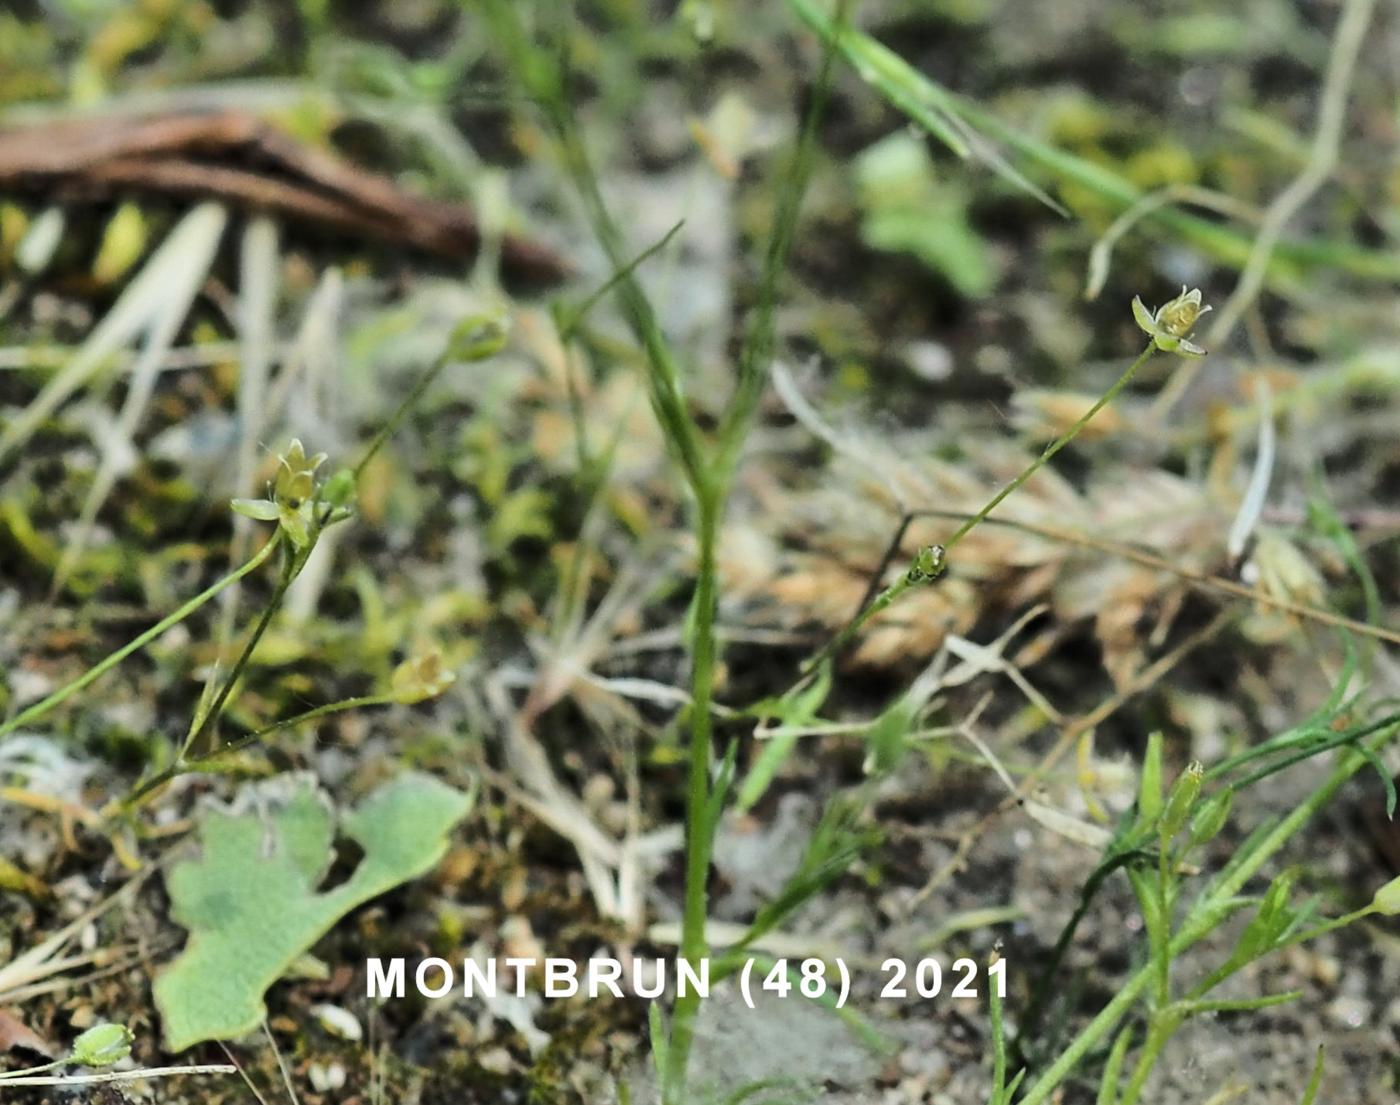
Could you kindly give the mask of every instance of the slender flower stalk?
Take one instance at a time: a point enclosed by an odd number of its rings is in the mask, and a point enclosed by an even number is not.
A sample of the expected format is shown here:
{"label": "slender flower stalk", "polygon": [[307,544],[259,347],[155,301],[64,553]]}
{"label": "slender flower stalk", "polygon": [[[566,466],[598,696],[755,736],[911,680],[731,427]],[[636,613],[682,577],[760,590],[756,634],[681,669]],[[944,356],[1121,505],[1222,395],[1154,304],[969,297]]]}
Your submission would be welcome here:
{"label": "slender flower stalk", "polygon": [[129,656],[138,651],[184,620],[223,591],[260,567],[276,550],[280,542],[275,535],[247,561],[132,640],[103,659],[70,682],[0,725],[0,739],[34,722],[84,689]]}

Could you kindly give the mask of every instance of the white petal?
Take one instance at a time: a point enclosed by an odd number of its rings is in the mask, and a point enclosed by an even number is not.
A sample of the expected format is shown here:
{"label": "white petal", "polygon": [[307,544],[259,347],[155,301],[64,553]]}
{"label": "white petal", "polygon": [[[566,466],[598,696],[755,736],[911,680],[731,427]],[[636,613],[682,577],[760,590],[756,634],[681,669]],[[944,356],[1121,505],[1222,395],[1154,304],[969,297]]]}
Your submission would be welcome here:
{"label": "white petal", "polygon": [[257,520],[266,521],[278,520],[279,515],[279,509],[275,503],[265,499],[256,499],[234,498],[229,505],[237,513]]}
{"label": "white petal", "polygon": [[1135,296],[1132,303],[1132,308],[1135,319],[1140,328],[1145,332],[1155,336],[1158,330],[1156,320],[1143,303],[1139,297]]}

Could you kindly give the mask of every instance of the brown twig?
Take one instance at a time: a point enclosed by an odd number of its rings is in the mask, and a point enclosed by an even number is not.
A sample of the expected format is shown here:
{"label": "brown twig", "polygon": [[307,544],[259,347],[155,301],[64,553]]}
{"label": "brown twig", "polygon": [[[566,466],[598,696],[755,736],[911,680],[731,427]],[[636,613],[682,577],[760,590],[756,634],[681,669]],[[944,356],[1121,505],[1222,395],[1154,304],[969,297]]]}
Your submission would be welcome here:
{"label": "brown twig", "polygon": [[1190,635],[1139,673],[1127,684],[1086,713],[1072,719],[1064,727],[1056,742],[1036,766],[1023,778],[1013,794],[1000,803],[960,836],[953,856],[935,872],[907,904],[906,912],[910,914],[946,880],[961,870],[977,841],[1002,816],[1019,805],[1085,733],[1095,728],[1135,696],[1154,685],[1189,654],[1215,636],[1236,616],[1234,611],[1227,609],[1221,611],[1204,627]]}
{"label": "brown twig", "polygon": [[[299,142],[246,111],[221,111],[111,120],[87,118],[0,132],[0,190],[35,192],[62,202],[99,201],[130,193],[216,198],[236,206],[289,216],[337,231],[406,246],[450,260],[470,259],[481,246],[481,227],[468,206],[408,194],[389,180]],[[536,241],[509,234],[501,239],[502,266],[508,276],[532,283],[554,283],[572,271],[567,261]]]}

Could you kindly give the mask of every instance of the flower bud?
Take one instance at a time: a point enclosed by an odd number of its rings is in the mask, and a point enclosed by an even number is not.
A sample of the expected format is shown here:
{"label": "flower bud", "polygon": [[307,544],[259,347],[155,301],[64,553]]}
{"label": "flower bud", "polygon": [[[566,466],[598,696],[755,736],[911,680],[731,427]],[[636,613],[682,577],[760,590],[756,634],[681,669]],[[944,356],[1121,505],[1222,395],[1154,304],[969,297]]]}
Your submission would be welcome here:
{"label": "flower bud", "polygon": [[1400,877],[1397,877],[1378,889],[1373,897],[1372,910],[1383,915],[1392,916],[1400,913]]}
{"label": "flower bud", "polygon": [[441,653],[434,651],[424,655],[413,657],[400,664],[392,674],[390,694],[395,701],[407,705],[415,704],[440,695],[455,681],[455,674],[443,667]]}
{"label": "flower bud", "polygon": [[350,505],[354,498],[356,489],[354,473],[348,469],[342,468],[335,472],[327,481],[321,493],[322,500],[333,507],[342,507]]}
{"label": "flower bud", "polygon": [[1203,765],[1194,760],[1176,781],[1168,794],[1159,826],[1159,833],[1164,844],[1174,838],[1184,825],[1191,813],[1198,796],[1204,772]]}
{"label": "flower bud", "polygon": [[447,355],[450,360],[472,362],[484,360],[496,355],[504,346],[508,333],[505,319],[501,316],[475,315],[464,320],[455,327],[448,342]]}

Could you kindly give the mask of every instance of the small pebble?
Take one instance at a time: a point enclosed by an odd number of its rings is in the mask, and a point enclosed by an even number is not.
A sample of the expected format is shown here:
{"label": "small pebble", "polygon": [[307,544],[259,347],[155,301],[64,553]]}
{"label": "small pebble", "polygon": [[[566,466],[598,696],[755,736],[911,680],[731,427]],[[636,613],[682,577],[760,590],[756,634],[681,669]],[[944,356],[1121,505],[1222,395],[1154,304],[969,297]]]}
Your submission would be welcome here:
{"label": "small pebble", "polygon": [[931,382],[939,382],[947,379],[953,374],[953,355],[945,345],[932,341],[914,341],[907,344],[903,351],[905,360],[910,370],[920,379]]}
{"label": "small pebble", "polygon": [[494,1047],[482,1053],[479,1058],[480,1067],[492,1073],[499,1074],[507,1074],[513,1069],[514,1063],[509,1052],[504,1047]]}
{"label": "small pebble", "polygon": [[342,1007],[330,1004],[321,1004],[312,1008],[311,1012],[329,1034],[352,1041],[360,1041],[363,1037],[363,1030],[357,1017]]}
{"label": "small pebble", "polygon": [[1329,1014],[1338,1024],[1351,1029],[1359,1028],[1370,1022],[1372,1015],[1371,1004],[1357,997],[1343,995],[1335,999],[1328,1007]]}
{"label": "small pebble", "polygon": [[337,1090],[344,1086],[346,1079],[346,1073],[344,1067],[336,1061],[324,1066],[314,1062],[308,1066],[308,1078],[313,1089],[320,1093]]}

